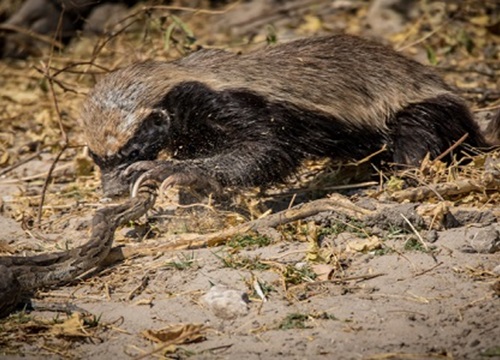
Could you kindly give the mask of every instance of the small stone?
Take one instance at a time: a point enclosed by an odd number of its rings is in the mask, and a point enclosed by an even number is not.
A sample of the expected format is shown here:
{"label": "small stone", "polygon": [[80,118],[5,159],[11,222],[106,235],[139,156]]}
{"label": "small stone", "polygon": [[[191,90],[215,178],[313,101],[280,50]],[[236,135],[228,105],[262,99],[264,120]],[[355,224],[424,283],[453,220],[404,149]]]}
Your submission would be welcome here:
{"label": "small stone", "polygon": [[464,252],[481,253],[494,253],[500,250],[500,234],[498,230],[491,226],[479,230],[473,235],[471,235],[467,241],[467,244],[463,250]]}
{"label": "small stone", "polygon": [[15,241],[18,239],[26,237],[24,231],[21,226],[21,225],[14,220],[0,215],[0,227],[3,231],[0,231],[0,242],[10,243]]}
{"label": "small stone", "polygon": [[494,268],[493,268],[492,272],[497,275],[500,275],[500,264],[498,265]]}
{"label": "small stone", "polygon": [[231,289],[223,285],[215,285],[202,297],[202,301],[211,309],[215,316],[228,320],[237,318],[237,317],[246,315],[249,311],[248,306],[249,301],[247,293],[237,290]]}
{"label": "small stone", "polygon": [[423,234],[426,241],[430,243],[434,243],[437,241],[439,236],[437,231],[433,229],[428,231]]}

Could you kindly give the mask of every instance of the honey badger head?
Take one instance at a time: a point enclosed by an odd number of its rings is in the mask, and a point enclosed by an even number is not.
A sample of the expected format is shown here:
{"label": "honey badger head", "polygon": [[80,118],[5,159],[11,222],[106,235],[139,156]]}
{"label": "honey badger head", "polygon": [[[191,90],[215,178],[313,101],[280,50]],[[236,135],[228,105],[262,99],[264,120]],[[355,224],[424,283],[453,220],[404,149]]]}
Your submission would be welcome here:
{"label": "honey badger head", "polygon": [[103,191],[106,196],[114,196],[125,192],[130,184],[121,175],[126,168],[131,164],[138,161],[155,159],[160,151],[165,148],[171,123],[171,117],[167,111],[162,105],[162,95],[166,90],[155,86],[158,82],[152,81],[154,73],[152,69],[157,65],[153,62],[145,62],[127,68],[126,72],[119,70],[110,74],[100,81],[88,96],[84,104],[81,119],[90,155],[101,170]]}

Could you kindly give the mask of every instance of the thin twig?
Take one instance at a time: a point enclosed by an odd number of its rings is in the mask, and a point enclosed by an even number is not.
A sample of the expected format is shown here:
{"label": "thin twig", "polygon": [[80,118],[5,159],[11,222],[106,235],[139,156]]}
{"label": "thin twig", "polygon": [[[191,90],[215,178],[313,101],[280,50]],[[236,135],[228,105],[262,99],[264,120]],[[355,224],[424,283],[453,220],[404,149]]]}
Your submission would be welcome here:
{"label": "thin twig", "polygon": [[113,248],[104,263],[108,264],[128,258],[132,256],[140,256],[149,255],[161,252],[184,249],[192,249],[218,246],[223,244],[236,235],[242,234],[261,229],[272,228],[295,221],[309,217],[325,211],[331,211],[355,218],[360,219],[373,213],[352,203],[349,199],[338,194],[333,194],[330,198],[317,200],[295,206],[289,209],[238,225],[228,229],[207,234],[186,234],[175,236],[166,244],[158,246],[142,246],[138,248],[134,246],[118,247]]}
{"label": "thin twig", "polygon": [[388,275],[385,273],[376,273],[374,274],[369,274],[349,277],[339,278],[334,278],[327,280],[308,282],[293,286],[288,289],[288,291],[292,291],[303,287],[307,288],[312,286],[330,284],[341,284],[350,281],[355,281],[359,282],[369,280],[378,277]]}
{"label": "thin twig", "polygon": [[443,262],[440,262],[430,268],[424,270],[414,275],[414,277],[417,277],[425,274],[435,269],[443,264]]}
{"label": "thin twig", "polygon": [[451,146],[445,151],[433,160],[433,162],[435,162],[439,161],[449,154],[451,152],[456,149],[459,145],[463,143],[468,136],[470,134],[466,133],[464,135]]}
{"label": "thin twig", "polygon": [[[19,184],[19,183],[31,181],[46,177],[49,173],[50,172],[46,171],[45,172],[32,175],[23,177],[18,179],[11,179],[1,180],[0,182],[0,186],[4,185]],[[66,164],[60,166],[54,169],[52,172],[53,173],[68,169],[69,168],[73,166],[74,165],[70,163],[66,163]],[[31,198],[27,196],[26,196],[25,198]]]}
{"label": "thin twig", "polygon": [[219,15],[224,14],[229,11],[237,5],[239,5],[240,1],[238,1],[228,5],[227,7],[222,10],[212,10],[208,9],[194,8],[178,6],[160,5],[148,6],[141,9],[142,12],[146,12],[152,10],[161,10],[182,11],[191,12],[195,14],[200,14]]}
{"label": "thin twig", "polygon": [[[53,57],[54,51],[54,47],[52,47],[50,52],[48,61],[45,68],[45,74],[48,81],[54,105],[56,112],[61,133],[63,140],[62,147],[60,151],[57,155],[50,167],[46,178],[44,184],[41,194],[41,198],[40,203],[38,209],[37,221],[37,225],[40,226],[42,217],[43,207],[46,195],[47,190],[50,182],[51,177],[57,163],[64,152],[68,147],[69,143],[67,134],[64,128],[62,121],[62,116],[60,111],[58,102],[57,97],[55,93],[54,86],[54,80],[50,73],[50,69]],[[56,32],[55,31],[54,38],[60,32],[62,24],[62,18],[64,14],[64,10],[59,17],[59,19]]]}
{"label": "thin twig", "polygon": [[500,103],[499,105],[495,105],[487,107],[481,108],[475,108],[471,110],[474,112],[482,112],[489,111],[493,110],[500,109]]}
{"label": "thin twig", "polygon": [[[55,92],[53,83],[53,79],[48,72],[47,72],[47,76],[46,76],[48,80],[51,93],[53,99],[54,105],[58,119],[58,121],[62,137],[63,137],[63,146],[66,147],[68,146],[68,137],[63,125],[62,120],[62,116],[59,107],[58,101]],[[47,71],[50,71],[48,66]],[[50,61],[48,65],[49,67],[50,65]]]}
{"label": "thin twig", "polygon": [[409,220],[404,214],[400,214],[405,221],[410,227],[411,229],[417,237],[419,241],[427,252],[429,252],[429,247],[421,236],[420,234]]}
{"label": "thin twig", "polygon": [[419,44],[419,43],[423,42],[438,32],[443,28],[448,25],[448,24],[451,20],[451,18],[448,18],[441,24],[432,31],[423,36],[411,43],[397,48],[397,51],[402,51]]}
{"label": "thin twig", "polygon": [[61,49],[65,46],[60,42],[51,37],[40,34],[34,32],[18,26],[10,24],[4,24],[0,24],[0,30],[8,31],[13,32],[19,33],[30,37],[37,40],[48,44],[54,47]]}
{"label": "thin twig", "polygon": [[48,151],[45,149],[41,149],[34,154],[22,160],[21,160],[15,164],[12,165],[0,171],[0,176],[4,175],[17,168],[22,165],[23,165],[40,156],[43,153]]}
{"label": "thin twig", "polygon": [[68,143],[65,143],[60,151],[52,163],[50,167],[46,178],[44,184],[41,194],[41,198],[38,209],[37,221],[37,225],[39,226],[41,222],[43,206],[45,199],[46,193],[51,177],[53,171],[58,161],[64,152],[68,147]]}
{"label": "thin twig", "polygon": [[66,92],[71,92],[75,94],[80,94],[82,93],[78,91],[70,88],[67,86],[63,84],[63,82],[57,79],[55,79],[55,77],[48,74],[48,73],[36,66],[33,67],[33,68],[40,73],[51,82],[53,82],[55,83],[62,89]]}

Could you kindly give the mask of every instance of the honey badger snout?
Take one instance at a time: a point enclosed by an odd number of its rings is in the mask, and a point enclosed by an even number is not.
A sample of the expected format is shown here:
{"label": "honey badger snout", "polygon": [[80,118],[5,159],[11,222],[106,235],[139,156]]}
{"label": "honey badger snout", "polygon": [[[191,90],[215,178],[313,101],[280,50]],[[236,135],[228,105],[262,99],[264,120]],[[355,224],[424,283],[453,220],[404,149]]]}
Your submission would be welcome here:
{"label": "honey badger snout", "polygon": [[129,193],[135,183],[143,173],[154,168],[157,162],[153,161],[139,161],[126,166],[126,165],[113,169],[105,170],[107,169],[101,170],[101,180],[103,191],[105,197],[116,197],[125,195]]}
{"label": "honey badger snout", "polygon": [[102,170],[101,179],[103,193],[105,197],[115,197],[126,194],[129,189],[130,185],[130,181],[127,181],[123,174],[123,169],[112,169],[108,171]]}

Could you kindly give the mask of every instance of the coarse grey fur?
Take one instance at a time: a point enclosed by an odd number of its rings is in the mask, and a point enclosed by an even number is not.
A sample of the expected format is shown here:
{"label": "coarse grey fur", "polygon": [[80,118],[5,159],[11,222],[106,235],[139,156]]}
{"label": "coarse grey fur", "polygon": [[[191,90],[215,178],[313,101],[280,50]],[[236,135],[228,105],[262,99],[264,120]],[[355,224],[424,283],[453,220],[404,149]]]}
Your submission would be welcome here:
{"label": "coarse grey fur", "polygon": [[[428,152],[433,157],[438,156],[467,133],[466,143],[473,146],[487,145],[464,102],[431,68],[409,59],[386,46],[351,35],[337,35],[304,39],[268,47],[241,55],[219,50],[201,50],[181,59],[170,62],[148,61],[134,64],[109,74],[96,85],[84,103],[81,120],[91,154],[101,169],[105,193],[112,195],[122,193],[140,173],[147,172],[146,178],[168,179],[170,184],[227,186],[236,185],[260,185],[282,180],[292,173],[304,158],[315,156],[338,158],[362,158],[387,145],[385,159],[398,163],[416,165]],[[155,160],[160,150],[170,150],[173,159],[167,161]]]}

